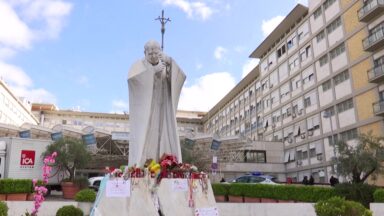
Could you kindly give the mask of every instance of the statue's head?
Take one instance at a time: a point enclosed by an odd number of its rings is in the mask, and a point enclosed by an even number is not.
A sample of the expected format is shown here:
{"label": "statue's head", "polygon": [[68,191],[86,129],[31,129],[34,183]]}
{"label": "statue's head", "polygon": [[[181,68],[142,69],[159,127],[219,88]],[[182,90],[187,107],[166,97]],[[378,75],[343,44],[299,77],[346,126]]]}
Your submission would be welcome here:
{"label": "statue's head", "polygon": [[161,56],[161,50],[160,46],[158,42],[154,40],[149,40],[144,46],[144,52],[146,60],[153,65],[155,65],[159,63],[159,60]]}

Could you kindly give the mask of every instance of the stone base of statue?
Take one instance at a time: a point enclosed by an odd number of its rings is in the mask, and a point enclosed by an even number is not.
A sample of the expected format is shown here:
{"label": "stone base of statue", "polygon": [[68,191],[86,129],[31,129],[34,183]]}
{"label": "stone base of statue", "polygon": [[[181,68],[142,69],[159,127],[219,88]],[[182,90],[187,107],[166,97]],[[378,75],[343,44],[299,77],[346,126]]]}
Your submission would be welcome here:
{"label": "stone base of statue", "polygon": [[210,182],[209,180],[196,179],[170,178],[163,178],[159,184],[156,184],[156,179],[150,178],[131,178],[125,182],[122,178],[109,179],[109,177],[105,177],[102,182],[94,205],[92,209],[91,215],[96,216],[123,215],[143,216],[162,215],[167,216],[178,215],[189,216],[219,215]]}

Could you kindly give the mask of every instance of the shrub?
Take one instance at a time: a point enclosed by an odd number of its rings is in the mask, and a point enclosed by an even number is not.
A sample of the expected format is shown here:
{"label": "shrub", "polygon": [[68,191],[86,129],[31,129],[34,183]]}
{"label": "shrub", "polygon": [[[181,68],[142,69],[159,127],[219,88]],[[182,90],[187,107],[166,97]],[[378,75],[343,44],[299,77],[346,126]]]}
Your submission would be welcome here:
{"label": "shrub", "polygon": [[362,204],[366,207],[369,208],[369,203],[373,202],[374,201],[373,196],[374,191],[377,189],[377,186],[370,185],[366,184],[357,184],[341,183],[343,184],[338,184],[335,186],[335,190],[336,196],[344,197],[348,200],[352,200],[358,202]]}
{"label": "shrub", "polygon": [[32,181],[29,179],[0,179],[0,193],[2,194],[21,193],[30,193],[33,186]]}
{"label": "shrub", "polygon": [[375,202],[384,202],[384,189],[376,189],[373,195],[374,201]]}
{"label": "shrub", "polygon": [[214,194],[217,195],[222,195],[227,196],[229,193],[230,184],[220,183],[216,183],[212,184],[212,189]]}
{"label": "shrub", "polygon": [[372,216],[372,212],[364,207],[363,205],[357,202],[353,201],[347,201],[343,198],[339,197],[333,197],[331,198],[326,200],[322,200],[316,203],[315,205],[315,209],[317,216]]}
{"label": "shrub", "polygon": [[7,216],[8,214],[8,207],[6,203],[1,201],[0,202],[0,216]]}
{"label": "shrub", "polygon": [[64,206],[58,209],[57,213],[56,211],[56,216],[83,216],[83,213],[81,209],[79,208],[74,207],[76,206],[71,205],[67,205],[65,206]]}
{"label": "shrub", "polygon": [[80,191],[75,195],[75,201],[82,202],[94,202],[96,198],[96,192],[94,190],[90,189],[84,189]]}

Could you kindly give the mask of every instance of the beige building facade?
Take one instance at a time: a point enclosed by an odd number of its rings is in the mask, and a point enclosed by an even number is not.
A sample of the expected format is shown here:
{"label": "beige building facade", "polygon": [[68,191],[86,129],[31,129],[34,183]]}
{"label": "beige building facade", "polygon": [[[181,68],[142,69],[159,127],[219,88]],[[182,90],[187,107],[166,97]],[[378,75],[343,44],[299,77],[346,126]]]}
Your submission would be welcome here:
{"label": "beige building facade", "polygon": [[249,57],[261,59],[259,65],[211,110],[204,120],[204,128],[208,132],[222,136],[241,135],[255,141],[280,141],[284,147],[283,160],[285,165],[286,177],[300,182],[304,176],[314,175],[316,182],[326,183],[335,170],[331,161],[337,150],[333,148],[333,141],[343,140],[353,144],[359,133],[371,132],[377,135],[383,135],[384,91],[383,72],[384,46],[384,17],[382,0],[309,0],[308,7],[297,5],[276,28],[252,53]]}

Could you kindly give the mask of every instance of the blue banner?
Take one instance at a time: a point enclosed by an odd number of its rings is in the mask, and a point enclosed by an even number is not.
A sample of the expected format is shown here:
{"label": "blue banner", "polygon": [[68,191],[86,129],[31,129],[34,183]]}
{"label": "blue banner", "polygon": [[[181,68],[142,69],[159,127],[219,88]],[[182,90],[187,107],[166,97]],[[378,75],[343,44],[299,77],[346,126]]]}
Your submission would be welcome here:
{"label": "blue banner", "polygon": [[63,136],[62,132],[54,132],[56,133],[51,133],[51,138],[53,141],[57,141],[63,138]]}
{"label": "blue banner", "polygon": [[19,137],[22,138],[31,138],[31,134],[30,130],[26,130],[24,131],[20,131],[19,133]]}
{"label": "blue banner", "polygon": [[221,144],[221,141],[219,141],[214,139],[212,140],[211,149],[214,150],[218,150]]}
{"label": "blue banner", "polygon": [[94,134],[87,134],[82,136],[83,141],[86,145],[90,145],[98,143],[97,142],[95,137]]}

